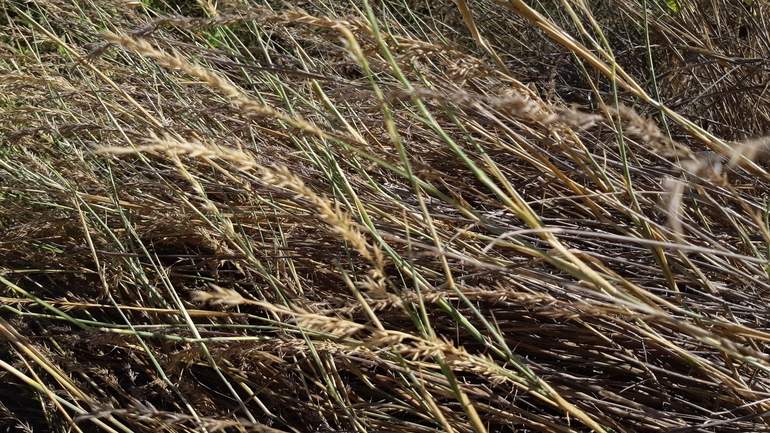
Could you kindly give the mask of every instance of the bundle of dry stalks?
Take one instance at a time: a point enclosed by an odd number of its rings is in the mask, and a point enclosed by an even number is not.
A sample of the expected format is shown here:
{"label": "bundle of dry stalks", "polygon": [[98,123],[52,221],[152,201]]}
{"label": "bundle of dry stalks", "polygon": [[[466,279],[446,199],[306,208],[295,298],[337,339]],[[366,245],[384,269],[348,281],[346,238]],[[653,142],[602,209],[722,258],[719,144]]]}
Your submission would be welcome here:
{"label": "bundle of dry stalks", "polygon": [[525,2],[518,0],[376,2],[316,1],[289,5],[241,1],[70,2],[63,0],[0,0],[0,391],[0,431],[503,432],[770,431],[770,357],[766,353],[770,265],[767,154],[766,58],[770,58],[764,5],[692,0],[677,2]]}

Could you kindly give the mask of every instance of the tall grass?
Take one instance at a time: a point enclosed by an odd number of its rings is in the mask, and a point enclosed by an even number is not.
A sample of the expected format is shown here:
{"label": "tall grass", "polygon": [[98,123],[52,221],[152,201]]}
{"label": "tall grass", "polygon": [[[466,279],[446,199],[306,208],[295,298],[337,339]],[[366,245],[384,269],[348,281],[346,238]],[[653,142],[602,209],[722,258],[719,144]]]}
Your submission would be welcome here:
{"label": "tall grass", "polygon": [[641,2],[406,1],[221,2],[0,0],[0,431],[522,432],[767,431],[770,418],[770,358],[766,353],[770,267],[767,153],[767,5],[722,1]]}

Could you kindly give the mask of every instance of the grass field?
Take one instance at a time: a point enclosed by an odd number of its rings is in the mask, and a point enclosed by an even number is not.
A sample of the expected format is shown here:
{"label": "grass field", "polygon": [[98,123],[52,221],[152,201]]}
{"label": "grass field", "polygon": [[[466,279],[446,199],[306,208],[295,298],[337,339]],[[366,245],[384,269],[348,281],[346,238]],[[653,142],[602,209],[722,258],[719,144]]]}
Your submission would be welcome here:
{"label": "grass field", "polygon": [[528,0],[321,0],[280,3],[251,0],[0,0],[0,431],[111,432],[390,432],[757,432],[770,430],[770,206],[769,141],[770,5],[761,0]]}

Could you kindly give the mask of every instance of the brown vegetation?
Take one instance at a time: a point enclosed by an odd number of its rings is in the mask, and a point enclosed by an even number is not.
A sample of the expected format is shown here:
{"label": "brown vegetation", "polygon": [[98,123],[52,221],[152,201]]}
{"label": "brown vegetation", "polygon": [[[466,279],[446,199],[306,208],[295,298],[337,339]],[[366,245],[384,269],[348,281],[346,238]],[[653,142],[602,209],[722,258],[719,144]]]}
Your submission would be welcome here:
{"label": "brown vegetation", "polygon": [[473,3],[387,0],[365,2],[145,1],[0,0],[0,415],[0,431],[486,432],[766,431],[770,422],[770,357],[766,353],[770,267],[767,153],[768,7],[763,3],[687,0],[680,2],[479,0]]}

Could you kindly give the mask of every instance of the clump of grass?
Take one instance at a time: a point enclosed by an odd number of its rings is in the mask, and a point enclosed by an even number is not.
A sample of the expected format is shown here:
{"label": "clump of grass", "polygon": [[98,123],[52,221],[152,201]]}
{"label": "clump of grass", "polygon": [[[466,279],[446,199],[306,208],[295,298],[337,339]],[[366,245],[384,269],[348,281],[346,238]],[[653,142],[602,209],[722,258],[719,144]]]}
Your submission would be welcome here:
{"label": "clump of grass", "polygon": [[[311,2],[291,5],[250,2],[5,2],[0,20],[0,233],[0,430],[111,431],[411,432],[582,431],[767,431],[770,376],[764,301],[770,293],[768,175],[764,167],[768,121],[761,112],[764,44],[745,35],[763,34],[762,5],[742,6],[697,2],[662,3],[510,2]],[[699,25],[711,30],[706,39],[693,36]]]}

